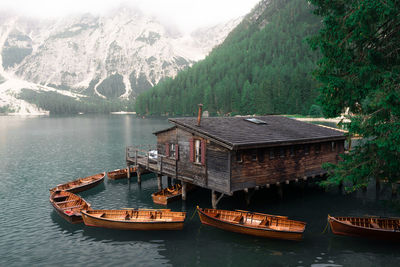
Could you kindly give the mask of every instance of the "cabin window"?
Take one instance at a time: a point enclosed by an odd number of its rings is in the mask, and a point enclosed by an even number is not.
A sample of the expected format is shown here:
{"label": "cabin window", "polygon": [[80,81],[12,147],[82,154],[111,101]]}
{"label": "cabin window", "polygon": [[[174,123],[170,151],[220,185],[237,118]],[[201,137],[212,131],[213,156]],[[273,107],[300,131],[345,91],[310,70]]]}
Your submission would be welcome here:
{"label": "cabin window", "polygon": [[294,146],[291,146],[290,149],[290,155],[292,158],[295,154],[295,150]]}
{"label": "cabin window", "polygon": [[335,142],[331,142],[331,150],[332,152],[336,151],[336,143]]}
{"label": "cabin window", "polygon": [[264,151],[263,149],[259,149],[257,152],[257,157],[259,162],[264,162]]}
{"label": "cabin window", "polygon": [[315,153],[318,154],[321,152],[321,144],[316,144],[315,147]]}
{"label": "cabin window", "polygon": [[192,139],[194,138],[190,139],[190,161],[196,163],[200,164],[205,165],[205,160],[206,146],[206,142],[205,140],[197,139]]}
{"label": "cabin window", "polygon": [[251,161],[257,161],[257,151],[255,150],[251,150]]}
{"label": "cabin window", "polygon": [[309,149],[310,151],[309,145],[304,145],[304,154],[307,155],[309,154]]}
{"label": "cabin window", "polygon": [[286,152],[285,148],[281,147],[280,150],[280,157],[283,158],[285,157]]}
{"label": "cabin window", "polygon": [[269,157],[270,159],[274,159],[275,157],[274,149],[272,148],[270,149],[269,150]]}
{"label": "cabin window", "polygon": [[197,163],[201,163],[201,141],[197,139],[195,141],[195,162]]}
{"label": "cabin window", "polygon": [[239,151],[237,151],[236,154],[236,162],[242,162],[242,153]]}
{"label": "cabin window", "polygon": [[176,149],[175,144],[171,143],[173,144],[170,144],[170,151],[169,156],[171,157],[175,157]]}

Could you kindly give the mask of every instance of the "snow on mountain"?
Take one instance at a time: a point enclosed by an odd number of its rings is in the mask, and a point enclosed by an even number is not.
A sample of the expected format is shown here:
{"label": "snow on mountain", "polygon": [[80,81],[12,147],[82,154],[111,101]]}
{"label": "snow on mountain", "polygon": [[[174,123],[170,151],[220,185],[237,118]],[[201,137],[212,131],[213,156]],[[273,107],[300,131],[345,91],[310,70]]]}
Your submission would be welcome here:
{"label": "snow on mountain", "polygon": [[96,95],[107,98],[134,96],[155,85],[164,77],[173,77],[181,70],[204,58],[214,47],[222,42],[230,31],[240,22],[241,18],[223,24],[197,30],[189,35],[184,35],[175,29],[163,25],[153,17],[147,16],[140,11],[129,8],[123,7],[103,16],[96,16],[89,14],[63,18],[56,20],[35,20],[10,15],[0,14],[0,75],[7,81],[0,84],[0,99],[3,103],[16,101],[4,95],[14,95],[24,86],[35,90],[52,89],[58,92],[72,92],[87,95]]}

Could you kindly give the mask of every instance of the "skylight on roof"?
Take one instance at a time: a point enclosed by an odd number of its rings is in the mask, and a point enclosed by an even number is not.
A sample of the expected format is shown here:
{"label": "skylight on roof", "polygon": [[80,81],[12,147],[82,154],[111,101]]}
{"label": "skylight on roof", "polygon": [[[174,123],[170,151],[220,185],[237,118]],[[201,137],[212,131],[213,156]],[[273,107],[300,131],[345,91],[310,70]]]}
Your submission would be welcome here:
{"label": "skylight on roof", "polygon": [[256,118],[247,118],[244,120],[257,124],[268,124],[264,121]]}

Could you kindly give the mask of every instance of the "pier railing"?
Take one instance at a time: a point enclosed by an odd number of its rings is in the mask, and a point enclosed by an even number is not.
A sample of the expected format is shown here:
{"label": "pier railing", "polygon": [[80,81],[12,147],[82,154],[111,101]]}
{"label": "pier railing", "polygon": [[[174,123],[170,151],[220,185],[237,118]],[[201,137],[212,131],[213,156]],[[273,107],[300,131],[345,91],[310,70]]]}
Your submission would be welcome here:
{"label": "pier railing", "polygon": [[155,145],[143,145],[139,146],[130,146],[126,147],[126,160],[128,164],[136,166],[149,171],[163,175],[167,175],[171,177],[177,177],[177,168],[176,159],[173,157],[168,157],[165,155],[157,154]]}

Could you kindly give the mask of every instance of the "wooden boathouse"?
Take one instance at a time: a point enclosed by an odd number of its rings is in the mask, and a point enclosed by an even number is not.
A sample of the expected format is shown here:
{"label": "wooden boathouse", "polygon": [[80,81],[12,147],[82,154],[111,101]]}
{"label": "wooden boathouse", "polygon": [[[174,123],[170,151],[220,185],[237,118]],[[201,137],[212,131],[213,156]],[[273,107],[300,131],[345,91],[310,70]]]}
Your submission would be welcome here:
{"label": "wooden boathouse", "polygon": [[[126,154],[127,167],[136,166],[138,173],[138,182],[140,182],[140,173],[144,171],[150,171],[158,174],[158,186],[162,187],[161,176],[179,180],[182,184],[183,192],[182,199],[186,200],[186,187],[188,182],[200,187],[211,189],[212,195],[212,205],[214,209],[223,195],[231,195],[236,191],[242,190],[246,192],[250,189],[273,185],[287,184],[292,181],[305,180],[326,174],[321,165],[326,162],[337,163],[339,159],[339,154],[344,152],[345,137],[343,132],[281,116],[237,117],[211,117],[172,118],[168,121],[174,125],[169,128],[155,132],[157,139],[157,157],[152,156],[148,151],[142,151],[132,147],[127,147]],[[217,199],[217,191],[220,195]]]}

